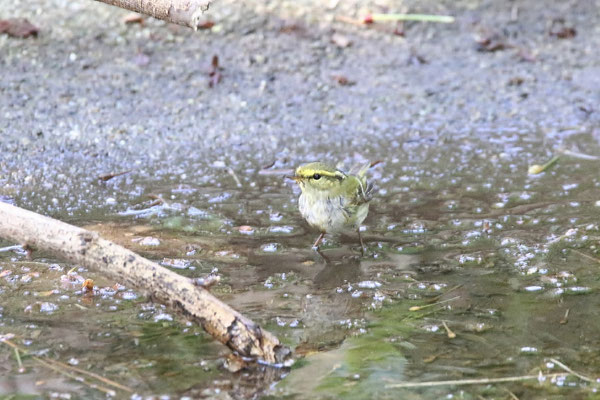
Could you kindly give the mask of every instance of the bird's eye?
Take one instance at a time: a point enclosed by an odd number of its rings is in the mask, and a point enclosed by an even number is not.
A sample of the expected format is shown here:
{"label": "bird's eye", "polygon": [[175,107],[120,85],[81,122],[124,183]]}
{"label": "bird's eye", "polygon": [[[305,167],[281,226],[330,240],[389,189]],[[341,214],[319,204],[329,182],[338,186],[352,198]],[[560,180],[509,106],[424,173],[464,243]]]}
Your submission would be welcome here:
{"label": "bird's eye", "polygon": [[321,175],[317,173],[316,172],[313,176],[314,181],[315,180],[319,180],[321,177]]}

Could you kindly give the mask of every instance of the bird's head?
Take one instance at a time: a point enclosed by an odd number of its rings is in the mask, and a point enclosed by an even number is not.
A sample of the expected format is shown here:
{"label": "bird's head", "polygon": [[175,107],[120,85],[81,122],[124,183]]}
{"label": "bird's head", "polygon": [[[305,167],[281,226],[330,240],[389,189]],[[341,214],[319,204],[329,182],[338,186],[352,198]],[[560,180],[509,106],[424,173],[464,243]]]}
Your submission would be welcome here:
{"label": "bird's head", "polygon": [[314,162],[299,166],[295,171],[295,176],[292,177],[300,186],[303,191],[307,190],[313,190],[326,191],[335,189],[341,187],[347,176],[345,173],[327,164],[318,162]]}

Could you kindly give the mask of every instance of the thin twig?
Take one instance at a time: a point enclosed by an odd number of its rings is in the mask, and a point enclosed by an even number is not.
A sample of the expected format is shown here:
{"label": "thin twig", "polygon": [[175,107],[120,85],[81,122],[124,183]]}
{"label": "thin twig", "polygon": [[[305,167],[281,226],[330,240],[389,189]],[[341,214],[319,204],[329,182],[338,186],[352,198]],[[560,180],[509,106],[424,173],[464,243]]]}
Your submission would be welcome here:
{"label": "thin twig", "polygon": [[347,23],[355,25],[364,25],[364,22],[361,20],[349,17],[339,15],[335,17],[336,22],[337,21]]}
{"label": "thin twig", "polygon": [[447,333],[448,338],[453,339],[456,337],[456,333],[453,332],[448,326],[445,321],[442,321],[442,323]]}
{"label": "thin twig", "polygon": [[293,174],[294,173],[294,169],[288,168],[282,168],[280,169],[262,169],[258,171],[259,176],[260,175],[280,175],[284,176],[286,175]]}
{"label": "thin twig", "polygon": [[519,400],[519,399],[514,393],[509,390],[505,388],[504,389],[509,395],[513,400]]}
{"label": "thin twig", "polygon": [[449,289],[440,296],[446,296],[450,293],[464,286],[463,284],[458,284]]}
{"label": "thin twig", "polygon": [[0,248],[0,252],[6,252],[16,250],[24,250],[22,245],[14,245],[13,246],[9,246]]}
{"label": "thin twig", "polygon": [[24,368],[22,362],[19,352],[19,350],[18,348],[14,348],[15,357],[19,368],[18,367],[19,372],[24,372]]}
{"label": "thin twig", "polygon": [[478,384],[486,384],[523,381],[530,380],[539,380],[542,378],[548,378],[565,377],[569,375],[573,375],[582,380],[591,383],[596,383],[595,380],[586,376],[576,372],[561,362],[553,358],[549,358],[547,359],[566,371],[566,373],[556,373],[544,375],[540,373],[539,375],[530,375],[495,378],[469,379],[461,380],[434,381],[426,382],[409,382],[390,384],[386,385],[386,388],[411,388],[422,387],[445,386],[473,385]]}
{"label": "thin twig", "polygon": [[77,367],[66,364],[59,361],[55,360],[48,359],[47,361],[58,366],[78,372],[82,374],[87,375],[96,379],[106,384],[125,391],[132,393],[135,391],[128,387],[111,380],[95,373],[81,369]]}
{"label": "thin twig", "polygon": [[585,160],[595,161],[600,160],[600,157],[592,155],[590,155],[566,149],[559,149],[560,152],[565,155]]}
{"label": "thin twig", "polygon": [[[128,387],[94,373],[54,360],[47,358],[46,360],[36,356],[31,356],[34,360],[49,368],[61,373],[75,380],[84,382],[91,386],[98,388],[102,391],[108,393],[113,393],[114,391],[110,389],[104,388],[95,384],[87,382],[82,378],[73,374],[64,371],[63,369],[68,369],[94,378],[106,384],[130,393],[135,392],[130,388]],[[22,366],[20,358],[18,351],[28,354],[28,352],[22,349],[17,345],[7,339],[3,339],[2,342],[14,349],[18,362],[21,368]]]}
{"label": "thin twig", "polygon": [[99,390],[111,396],[115,396],[115,391],[111,389],[95,384],[88,382],[83,378],[81,377],[63,370],[58,367],[53,365],[38,357],[31,357],[36,361],[47,368],[66,376],[78,382],[81,382],[91,387]]}
{"label": "thin twig", "polygon": [[[386,385],[386,388],[411,388],[422,387],[445,386],[473,385],[480,384],[487,384],[509,382],[514,382],[530,380],[537,380],[541,377],[538,375],[525,375],[521,376],[517,376],[497,378],[486,378],[476,379],[454,380],[440,381],[418,382],[407,382],[391,384]],[[552,378],[570,375],[567,373],[555,373],[542,376],[546,378]]]}
{"label": "thin twig", "polygon": [[549,358],[549,362],[550,361],[554,363],[564,370],[573,375],[584,381],[592,383],[593,383],[597,382],[595,380],[581,374],[577,373],[561,362],[553,358]]}
{"label": "thin twig", "polygon": [[563,239],[570,237],[576,234],[577,233],[577,229],[572,228],[568,230],[564,234],[548,242],[549,245],[552,244],[556,243],[562,240]]}
{"label": "thin twig", "polygon": [[430,304],[421,306],[414,306],[409,308],[409,311],[418,311],[425,308],[432,307],[434,306],[443,304],[448,302],[453,301],[460,298],[460,296],[455,296],[455,297]]}
{"label": "thin twig", "polygon": [[116,177],[124,175],[132,171],[133,170],[128,170],[126,171],[121,171],[123,172],[105,174],[98,177],[97,179],[105,182]]}
{"label": "thin twig", "polygon": [[237,187],[242,187],[242,184],[235,172],[230,166],[229,168],[228,166],[227,171],[233,178],[236,183]]}
{"label": "thin twig", "polygon": [[583,257],[593,261],[600,264],[600,259],[596,258],[585,253],[577,249],[571,249],[573,252]]}
{"label": "thin twig", "polygon": [[27,261],[26,261],[11,261],[11,264],[20,265],[35,265],[44,266],[48,266],[48,263],[46,262]]}
{"label": "thin twig", "polygon": [[403,14],[370,14],[372,21],[410,21],[429,22],[448,23],[452,23],[455,21],[454,17],[445,15],[414,14]]}

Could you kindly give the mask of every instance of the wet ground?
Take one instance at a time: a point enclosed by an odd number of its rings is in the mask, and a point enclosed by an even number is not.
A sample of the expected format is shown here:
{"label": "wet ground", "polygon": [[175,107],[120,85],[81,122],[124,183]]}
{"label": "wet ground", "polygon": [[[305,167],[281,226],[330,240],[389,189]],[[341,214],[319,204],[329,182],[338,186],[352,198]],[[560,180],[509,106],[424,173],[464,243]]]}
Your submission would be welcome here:
{"label": "wet ground", "polygon": [[[222,367],[227,351],[185,320],[133,290],[97,274],[38,253],[29,261],[19,249],[0,253],[0,332],[18,346],[23,372],[12,347],[0,346],[0,395],[17,397],[105,398],[105,391],[115,390],[118,397],[217,398],[483,398],[594,398],[600,369],[599,308],[600,232],[597,216],[600,210],[598,105],[599,94],[597,2],[486,1],[375,3],[370,10],[449,14],[458,17],[453,25],[406,23],[403,37],[393,33],[397,25],[379,24],[371,28],[333,21],[336,15],[358,17],[366,11],[355,3],[217,2],[206,17],[217,25],[199,33],[148,19],[144,26],[123,24],[126,12],[91,1],[6,2],[0,17],[23,16],[41,28],[38,38],[18,39],[0,35],[0,199],[91,229],[190,278],[218,274],[222,279],[212,292],[274,333],[304,357],[291,371],[267,369],[233,373]],[[349,165],[368,159],[384,161],[369,172],[377,189],[363,232],[369,251],[361,258],[355,236],[328,237],[323,250],[333,262],[327,265],[309,249],[316,235],[300,218],[296,205],[297,189],[276,172],[316,159]],[[528,376],[541,373],[543,378],[486,385],[398,388],[398,383]],[[208,88],[210,60],[216,54],[222,67],[222,81]],[[529,165],[546,163],[555,154],[562,158],[541,175],[527,175]],[[80,370],[93,372],[129,388],[135,395],[89,376],[82,381]],[[565,372],[553,359],[592,379],[551,375]],[[93,278],[96,291],[84,294],[81,283]],[[575,28],[575,37],[556,37],[562,28]],[[98,176],[131,171],[103,183]],[[341,86],[339,75],[355,84]],[[352,44],[341,48],[340,35]]]}

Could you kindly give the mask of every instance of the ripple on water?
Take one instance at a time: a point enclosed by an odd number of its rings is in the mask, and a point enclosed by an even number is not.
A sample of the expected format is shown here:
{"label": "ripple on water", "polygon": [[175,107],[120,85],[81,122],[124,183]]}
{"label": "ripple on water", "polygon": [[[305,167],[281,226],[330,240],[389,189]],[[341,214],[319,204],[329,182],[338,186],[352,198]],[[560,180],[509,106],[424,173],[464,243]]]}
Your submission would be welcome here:
{"label": "ripple on water", "polygon": [[528,292],[534,292],[541,291],[545,288],[543,286],[537,285],[532,285],[524,287],[524,290]]}
{"label": "ripple on water", "polygon": [[293,232],[295,228],[292,226],[287,225],[285,226],[273,226],[269,227],[269,232],[274,233],[279,233],[288,234],[293,233]]}
{"label": "ripple on water", "polygon": [[268,253],[273,253],[278,251],[281,249],[281,245],[278,243],[269,243],[261,245],[261,251]]}
{"label": "ripple on water", "polygon": [[382,283],[376,281],[372,281],[368,280],[370,281],[362,281],[358,283],[357,284],[358,287],[368,289],[375,289],[381,287]]}
{"label": "ripple on water", "polygon": [[177,269],[185,269],[189,267],[190,266],[190,262],[189,260],[181,259],[177,259],[165,258],[161,261],[161,265],[162,265]]}
{"label": "ripple on water", "polygon": [[52,313],[58,310],[59,308],[60,307],[56,304],[49,302],[42,302],[40,305],[40,312],[45,313]]}

